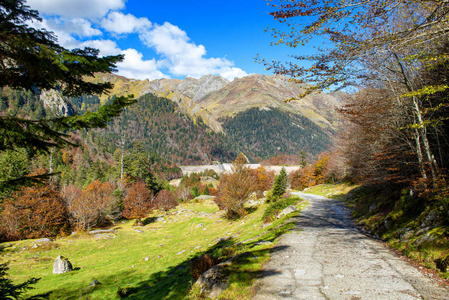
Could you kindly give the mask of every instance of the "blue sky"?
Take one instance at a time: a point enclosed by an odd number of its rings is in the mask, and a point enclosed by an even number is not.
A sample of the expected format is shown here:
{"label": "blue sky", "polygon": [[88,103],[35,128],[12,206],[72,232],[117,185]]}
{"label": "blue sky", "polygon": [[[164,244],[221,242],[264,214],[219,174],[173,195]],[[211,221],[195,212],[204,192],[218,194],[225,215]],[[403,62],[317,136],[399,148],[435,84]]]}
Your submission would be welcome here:
{"label": "blue sky", "polygon": [[254,57],[258,54],[268,60],[277,59],[283,60],[293,50],[280,46],[269,46],[273,38],[263,29],[279,25],[268,13],[270,9],[265,0],[232,0],[222,1],[186,0],[28,0],[27,5],[39,11],[43,19],[42,23],[34,22],[32,26],[53,31],[58,37],[59,43],[69,49],[90,46],[101,50],[100,54],[106,55],[125,54],[125,61],[118,65],[118,74],[129,78],[144,79],[199,77],[210,74],[220,75],[230,80],[253,73],[268,74],[263,65],[254,62]]}

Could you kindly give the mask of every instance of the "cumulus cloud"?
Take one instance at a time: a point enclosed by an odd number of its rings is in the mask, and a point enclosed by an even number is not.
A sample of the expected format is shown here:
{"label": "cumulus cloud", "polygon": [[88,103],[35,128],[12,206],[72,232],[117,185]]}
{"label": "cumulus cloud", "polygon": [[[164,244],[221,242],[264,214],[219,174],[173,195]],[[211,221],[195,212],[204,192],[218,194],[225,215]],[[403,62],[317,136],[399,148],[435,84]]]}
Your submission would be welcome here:
{"label": "cumulus cloud", "polygon": [[88,47],[98,49],[100,50],[100,56],[118,55],[119,54],[123,53],[123,51],[118,47],[117,43],[111,40],[90,40],[78,44],[76,48],[81,48]]}
{"label": "cumulus cloud", "polygon": [[111,10],[124,9],[126,0],[28,0],[27,3],[32,9],[36,9],[42,14],[72,18],[87,18],[89,19],[100,18],[106,15]]}
{"label": "cumulus cloud", "polygon": [[[195,44],[181,28],[167,22],[162,25],[153,24],[146,18],[138,18],[131,14],[126,14],[119,11],[125,7],[126,0],[28,0],[28,5],[42,13],[44,17],[42,22],[34,22],[31,26],[39,28],[44,28],[55,33],[60,44],[68,49],[90,47],[100,49],[100,55],[110,55],[125,54],[125,60],[118,64],[119,74],[131,78],[142,79],[169,78],[164,73],[170,74],[176,77],[190,76],[196,78],[211,74],[220,75],[229,80],[248,75],[243,70],[235,67],[233,62],[225,58],[207,57],[206,47]],[[118,35],[122,38],[129,34],[138,34],[141,44],[153,50],[159,55],[146,61],[141,51],[130,48],[122,51],[115,41]],[[94,37],[108,36],[112,39],[99,39]],[[138,45],[132,46],[138,48]]]}
{"label": "cumulus cloud", "polygon": [[146,18],[138,18],[130,14],[124,14],[120,12],[112,12],[108,14],[107,18],[103,19],[101,22],[102,27],[110,32],[118,34],[131,33],[139,31],[152,26],[151,22]]}
{"label": "cumulus cloud", "polygon": [[186,75],[192,77],[198,78],[205,75],[212,74],[218,74],[232,80],[236,77],[241,77],[247,75],[244,71],[234,67],[232,62],[223,58],[206,58],[206,48],[202,45],[197,45],[191,41],[186,32],[176,26],[166,22],[162,25],[156,25],[150,30],[144,31],[140,33],[140,38],[145,45],[155,49],[158,53],[167,58],[170,62],[169,71],[175,75]]}
{"label": "cumulus cloud", "polygon": [[121,52],[125,55],[125,60],[122,62],[117,64],[119,70],[118,74],[124,76],[128,78],[141,79],[141,80],[146,79],[152,80],[162,78],[170,78],[159,70],[159,63],[155,59],[147,60],[143,60],[143,54],[134,49],[128,49]]}

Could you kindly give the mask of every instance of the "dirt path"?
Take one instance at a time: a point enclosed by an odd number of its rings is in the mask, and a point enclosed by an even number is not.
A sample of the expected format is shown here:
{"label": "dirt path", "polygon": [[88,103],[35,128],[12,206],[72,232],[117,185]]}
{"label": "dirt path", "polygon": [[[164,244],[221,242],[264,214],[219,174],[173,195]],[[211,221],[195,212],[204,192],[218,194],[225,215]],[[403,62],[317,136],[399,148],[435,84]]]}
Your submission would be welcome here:
{"label": "dirt path", "polygon": [[349,212],[341,202],[327,198],[309,194],[297,193],[311,203],[306,208],[296,220],[297,227],[292,233],[284,235],[280,238],[277,249],[283,249],[272,254],[272,259],[265,265],[263,274],[256,284],[256,300],[271,299],[449,299],[449,290],[438,285],[401,259],[381,242],[374,240],[362,234],[354,227]]}

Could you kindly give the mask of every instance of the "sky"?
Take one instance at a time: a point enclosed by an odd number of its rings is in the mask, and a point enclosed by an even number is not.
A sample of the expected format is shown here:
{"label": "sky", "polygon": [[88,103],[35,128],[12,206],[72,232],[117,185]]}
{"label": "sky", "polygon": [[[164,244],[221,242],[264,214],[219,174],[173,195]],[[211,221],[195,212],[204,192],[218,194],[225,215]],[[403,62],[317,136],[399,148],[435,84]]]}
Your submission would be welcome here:
{"label": "sky", "polygon": [[279,26],[268,13],[270,9],[265,0],[228,0],[224,1],[198,0],[27,0],[27,5],[39,11],[43,22],[33,22],[31,26],[52,31],[58,38],[58,42],[67,49],[92,47],[100,50],[100,55],[110,55],[125,54],[125,60],[118,64],[118,74],[130,78],[152,80],[162,78],[172,78],[183,79],[187,77],[199,78],[210,74],[222,76],[229,80],[255,73],[264,74],[271,74],[262,64],[256,63],[254,57],[259,56],[268,60],[283,60],[287,54],[293,54],[291,49],[280,46],[269,46],[274,40],[265,29]]}

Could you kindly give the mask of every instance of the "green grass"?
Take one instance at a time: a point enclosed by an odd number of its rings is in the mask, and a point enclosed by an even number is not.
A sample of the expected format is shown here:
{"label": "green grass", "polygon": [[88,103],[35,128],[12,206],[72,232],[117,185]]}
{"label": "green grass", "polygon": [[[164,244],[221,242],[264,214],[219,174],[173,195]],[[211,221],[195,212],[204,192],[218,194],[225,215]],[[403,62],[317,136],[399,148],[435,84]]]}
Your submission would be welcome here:
{"label": "green grass", "polygon": [[334,184],[322,184],[311,187],[304,190],[304,192],[314,194],[331,198],[339,199],[343,199],[346,194],[357,186],[346,182],[340,182],[342,183]]}
{"label": "green grass", "polygon": [[[26,240],[1,244],[3,262],[9,261],[9,274],[15,283],[23,282],[30,277],[42,278],[26,296],[52,291],[51,299],[119,299],[118,289],[130,288],[129,299],[186,299],[193,282],[188,262],[204,253],[214,252],[219,237],[230,237],[226,242],[230,247],[241,241],[241,246],[234,254],[251,253],[248,257],[244,255],[237,260],[230,281],[229,293],[242,292],[241,289],[251,290],[251,283],[262,264],[268,257],[269,250],[273,245],[254,246],[257,241],[266,240],[274,241],[276,237],[288,230],[288,225],[279,226],[284,220],[279,220],[267,227],[263,226],[261,217],[266,207],[265,203],[241,220],[229,221],[223,218],[223,214],[212,201],[207,200],[197,203],[188,203],[181,205],[164,217],[166,222],[153,222],[141,227],[133,227],[134,221],[122,221],[113,226],[117,229],[116,238],[98,240],[87,234],[77,234],[57,239],[53,242],[33,248],[34,240]],[[76,270],[69,273],[57,275],[52,274],[53,261],[60,254],[68,258]],[[102,284],[94,287],[89,286],[95,278]],[[153,217],[164,215],[157,212]],[[201,223],[205,226],[197,227]],[[139,233],[134,230],[144,231]]]}

